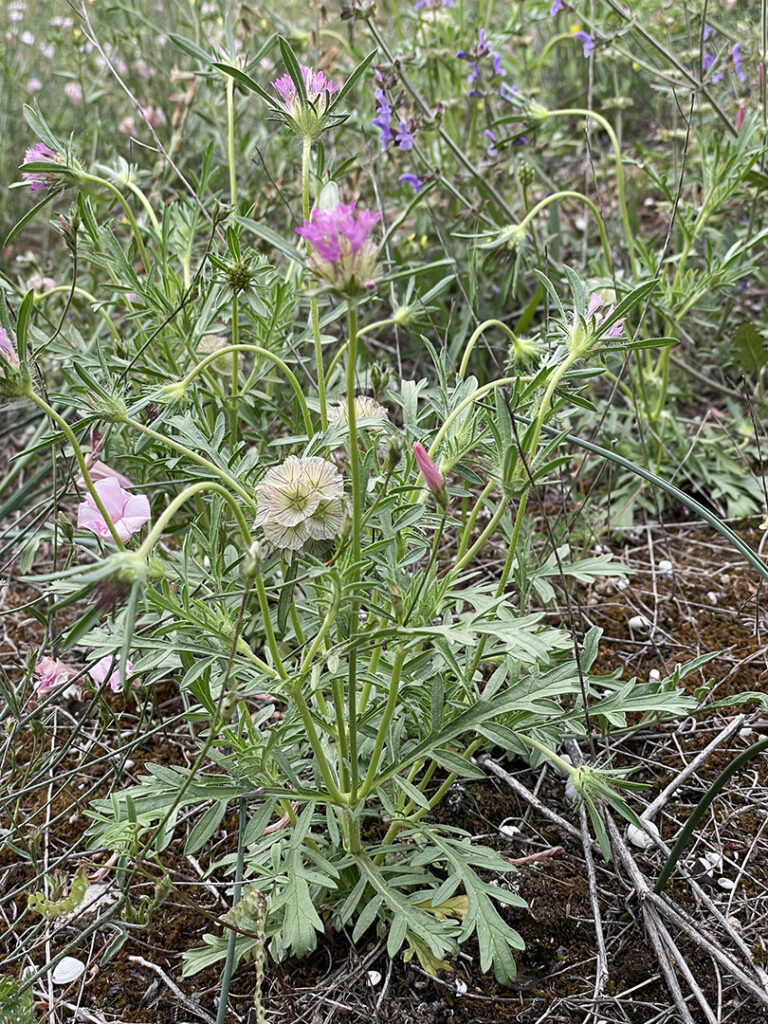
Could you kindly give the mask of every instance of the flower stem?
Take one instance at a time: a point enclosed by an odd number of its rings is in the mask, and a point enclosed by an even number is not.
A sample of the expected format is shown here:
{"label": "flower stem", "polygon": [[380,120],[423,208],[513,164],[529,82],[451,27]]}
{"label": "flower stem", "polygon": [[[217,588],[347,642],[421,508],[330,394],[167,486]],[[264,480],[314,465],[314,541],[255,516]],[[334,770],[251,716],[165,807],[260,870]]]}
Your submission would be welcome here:
{"label": "flower stem", "polygon": [[142,262],[146,273],[149,273],[150,266],[146,251],[137,221],[129,205],[119,189],[106,179],[83,172],[79,172],[78,176],[81,180],[100,185],[112,193],[121,205],[133,233]]}
{"label": "flower stem", "polygon": [[172,501],[153,525],[149,533],[136,553],[145,558],[177,511],[191,498],[204,491],[211,491],[219,494],[229,505],[235,516],[246,546],[251,542],[251,535],[239,506],[228,490],[219,484],[206,481],[201,481],[186,488]]}
{"label": "flower stem", "polygon": [[181,453],[193,461],[207,469],[212,474],[218,477],[245,500],[249,506],[253,506],[255,503],[253,494],[248,492],[236,479],[215,464],[179,442],[156,431],[133,418],[126,415],[122,421],[128,426]]}
{"label": "flower stem", "polygon": [[[357,306],[351,300],[348,306],[348,325],[349,335],[347,353],[347,370],[346,379],[349,456],[349,462],[352,490],[351,577],[351,633],[356,632],[359,624],[359,603],[358,588],[360,577],[362,500],[360,458],[357,434],[355,403],[355,394],[358,330]],[[347,723],[350,767],[350,799],[353,804],[357,801],[358,776],[356,667],[357,651],[354,643],[350,649],[347,699],[348,703]]]}
{"label": "flower stem", "polygon": [[[321,430],[326,431],[328,424],[326,394],[325,391],[325,378],[317,299],[315,295],[310,295],[310,313],[314,342],[318,392],[321,421]],[[302,154],[302,212],[305,221],[309,219],[310,213],[310,162],[312,139],[308,135],[303,139]]]}

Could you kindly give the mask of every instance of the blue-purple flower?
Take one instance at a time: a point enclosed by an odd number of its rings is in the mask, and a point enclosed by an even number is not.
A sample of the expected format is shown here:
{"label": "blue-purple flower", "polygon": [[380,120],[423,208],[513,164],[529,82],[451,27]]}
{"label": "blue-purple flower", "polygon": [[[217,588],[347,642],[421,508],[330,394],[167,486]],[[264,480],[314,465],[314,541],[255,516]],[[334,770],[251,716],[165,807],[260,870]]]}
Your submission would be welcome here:
{"label": "blue-purple flower", "polygon": [[414,5],[414,11],[419,11],[423,9],[433,10],[443,7],[454,7],[454,0],[418,0]]}
{"label": "blue-purple flower", "polygon": [[401,151],[408,151],[412,149],[414,142],[413,137],[409,130],[408,126],[405,121],[401,120],[399,124],[399,130],[395,137],[395,143]]}
{"label": "blue-purple flower", "polygon": [[563,10],[563,0],[553,0],[550,9],[550,16],[553,17],[558,13]]}
{"label": "blue-purple flower", "polygon": [[742,64],[743,60],[740,51],[740,44],[736,43],[732,48],[732,57],[734,68],[734,73],[739,81],[743,83],[746,81],[746,74],[743,70]]}
{"label": "blue-purple flower", "polygon": [[422,185],[422,181],[415,174],[409,173],[401,174],[398,180],[406,184],[410,185],[416,195],[420,192]]}
{"label": "blue-purple flower", "polygon": [[475,85],[483,78],[483,68],[482,63],[486,57],[491,57],[491,66],[488,76],[492,91],[497,91],[493,79],[504,76],[506,72],[501,65],[501,56],[494,53],[487,39],[485,29],[481,28],[478,33],[478,41],[470,50],[459,50],[456,55],[458,59],[467,61],[471,65],[467,80],[470,87],[469,96],[477,96],[485,93]]}
{"label": "blue-purple flower", "polygon": [[496,148],[497,138],[491,129],[487,129],[483,131],[484,137],[490,141],[486,151],[489,157],[494,157],[498,155],[498,149]]}
{"label": "blue-purple flower", "polygon": [[382,149],[385,149],[393,137],[391,129],[392,110],[388,103],[386,96],[382,88],[379,87],[374,90],[374,96],[376,103],[376,115],[372,121],[373,125],[379,129],[380,135],[380,145]]}
{"label": "blue-purple flower", "polygon": [[581,30],[574,33],[573,38],[583,44],[583,54],[584,58],[589,58],[595,47],[595,41],[589,34],[582,30]]}

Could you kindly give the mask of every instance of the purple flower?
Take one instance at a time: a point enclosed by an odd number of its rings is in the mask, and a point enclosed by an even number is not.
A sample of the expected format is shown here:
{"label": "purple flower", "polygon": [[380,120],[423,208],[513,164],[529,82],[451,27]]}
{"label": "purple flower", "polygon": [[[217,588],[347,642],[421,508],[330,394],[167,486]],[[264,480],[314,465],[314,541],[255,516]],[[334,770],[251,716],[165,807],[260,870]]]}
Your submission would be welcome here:
{"label": "purple flower", "polygon": [[550,16],[554,17],[558,13],[563,10],[563,0],[553,0],[550,9]]}
{"label": "purple flower", "polygon": [[415,175],[411,173],[406,173],[401,175],[400,175],[398,180],[411,186],[415,194],[417,194],[421,191],[422,184],[421,180]]}
{"label": "purple flower", "polygon": [[592,37],[587,33],[583,31],[578,31],[574,33],[573,38],[583,44],[583,55],[585,58],[589,58],[595,47],[595,43]]}
{"label": "purple flower", "polygon": [[[25,153],[24,163],[41,162],[62,163],[62,158],[61,154],[54,152],[42,141],[38,141],[33,146],[28,148]],[[22,172],[22,178],[29,181],[32,193],[47,188],[53,188],[57,183],[56,175],[46,173],[42,171]]]}
{"label": "purple flower", "polygon": [[746,81],[746,75],[742,67],[742,57],[740,51],[740,44],[736,43],[732,49],[732,57],[734,68],[734,72],[738,80],[743,83]]}
{"label": "purple flower", "polygon": [[371,230],[379,218],[379,214],[363,210],[356,211],[354,203],[340,203],[335,207],[323,210],[314,209],[309,219],[296,231],[311,244],[314,250],[310,259],[310,268],[339,292],[346,292],[373,289],[373,278],[378,271],[376,263],[377,248],[369,238]]}
{"label": "purple flower", "polygon": [[398,147],[402,151],[410,151],[413,147],[413,137],[409,131],[406,122],[400,120],[399,131],[395,137],[395,141]]}
{"label": "purple flower", "polygon": [[702,57],[702,68],[704,72],[708,72],[712,67],[714,63],[714,56],[706,51]]}
{"label": "purple flower", "polygon": [[372,120],[373,125],[379,129],[380,133],[380,146],[384,150],[393,138],[391,127],[392,110],[389,105],[385,94],[382,88],[377,88],[374,92],[374,96],[376,103],[376,117]]}
{"label": "purple flower", "polygon": [[414,11],[419,11],[425,8],[430,10],[437,9],[441,7],[454,7],[454,0],[418,0],[414,5]]}
{"label": "purple flower", "polygon": [[712,31],[711,26],[705,23],[703,33],[703,40],[708,41],[711,35]]}
{"label": "purple flower", "polygon": [[3,361],[13,369],[19,368],[19,359],[17,354],[13,337],[8,332],[5,328],[0,327],[0,361]]}
{"label": "purple flower", "polygon": [[486,129],[483,134],[489,140],[490,144],[487,148],[486,152],[489,157],[494,157],[498,155],[498,151],[495,144],[498,140],[492,130]]}
{"label": "purple flower", "polygon": [[491,79],[504,76],[506,72],[501,65],[501,57],[494,53],[487,39],[485,30],[481,28],[478,34],[478,42],[469,50],[460,50],[455,54],[458,59],[465,60],[470,63],[470,69],[467,80],[470,87],[469,92],[470,96],[486,95],[486,91],[479,89],[475,84],[483,78],[481,63],[485,57],[490,57],[492,64],[487,78]]}

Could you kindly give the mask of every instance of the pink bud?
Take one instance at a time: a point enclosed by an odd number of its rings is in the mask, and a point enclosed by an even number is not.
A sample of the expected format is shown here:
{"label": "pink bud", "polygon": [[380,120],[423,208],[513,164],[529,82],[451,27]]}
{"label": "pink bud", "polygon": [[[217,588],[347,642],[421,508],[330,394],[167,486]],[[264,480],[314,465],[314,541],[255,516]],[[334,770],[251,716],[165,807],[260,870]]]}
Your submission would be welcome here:
{"label": "pink bud", "polygon": [[432,493],[439,496],[445,496],[445,487],[443,479],[434,463],[420,442],[413,443],[413,451],[417,464],[427,486]]}
{"label": "pink bud", "polygon": [[736,129],[739,133],[744,123],[745,115],[745,107],[743,103],[740,103],[738,110],[736,124]]}

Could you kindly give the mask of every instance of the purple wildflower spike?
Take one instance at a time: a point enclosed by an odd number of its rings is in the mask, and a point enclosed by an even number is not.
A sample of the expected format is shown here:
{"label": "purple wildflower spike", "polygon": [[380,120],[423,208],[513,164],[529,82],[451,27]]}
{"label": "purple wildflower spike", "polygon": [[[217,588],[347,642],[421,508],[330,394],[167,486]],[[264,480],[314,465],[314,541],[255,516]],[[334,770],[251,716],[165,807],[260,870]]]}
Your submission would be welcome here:
{"label": "purple wildflower spike", "polygon": [[411,173],[406,173],[401,175],[400,175],[398,180],[406,184],[410,185],[416,195],[420,192],[422,185],[421,179],[420,179],[415,175]]}

